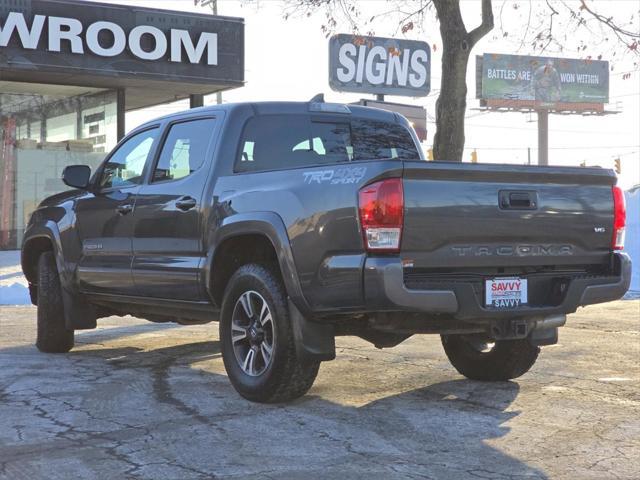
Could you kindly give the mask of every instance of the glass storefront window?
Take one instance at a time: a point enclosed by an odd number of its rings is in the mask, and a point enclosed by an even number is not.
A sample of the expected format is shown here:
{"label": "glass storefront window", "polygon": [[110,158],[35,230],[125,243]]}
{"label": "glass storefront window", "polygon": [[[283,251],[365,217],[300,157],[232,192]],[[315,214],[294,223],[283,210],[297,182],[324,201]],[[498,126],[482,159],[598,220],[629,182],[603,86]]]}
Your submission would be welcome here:
{"label": "glass storefront window", "polygon": [[117,142],[116,91],[82,87],[19,83],[15,82],[1,82],[0,103],[0,250],[20,248],[24,229],[32,212],[45,197],[70,189],[61,182],[61,172],[66,165],[85,164],[95,169]]}

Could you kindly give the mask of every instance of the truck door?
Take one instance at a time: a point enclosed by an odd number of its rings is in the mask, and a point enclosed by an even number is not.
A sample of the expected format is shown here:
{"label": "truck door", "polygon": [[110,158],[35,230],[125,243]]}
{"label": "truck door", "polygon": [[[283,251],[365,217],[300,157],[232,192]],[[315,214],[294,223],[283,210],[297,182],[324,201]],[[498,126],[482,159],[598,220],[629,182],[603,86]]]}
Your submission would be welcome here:
{"label": "truck door", "polygon": [[204,295],[200,288],[200,269],[205,257],[202,235],[202,209],[207,202],[203,201],[203,192],[211,171],[213,150],[219,122],[213,116],[182,119],[168,125],[148,182],[142,186],[137,194],[133,233],[133,276],[138,295],[170,299],[189,300],[202,300]]}
{"label": "truck door", "polygon": [[82,246],[82,254],[78,263],[77,276],[81,290],[89,292],[130,295],[135,293],[131,270],[132,252],[133,213],[135,206],[135,198],[144,177],[145,167],[151,157],[159,129],[154,127],[132,135],[113,152],[101,168],[95,186],[90,193],[78,200],[76,208],[77,226]]}

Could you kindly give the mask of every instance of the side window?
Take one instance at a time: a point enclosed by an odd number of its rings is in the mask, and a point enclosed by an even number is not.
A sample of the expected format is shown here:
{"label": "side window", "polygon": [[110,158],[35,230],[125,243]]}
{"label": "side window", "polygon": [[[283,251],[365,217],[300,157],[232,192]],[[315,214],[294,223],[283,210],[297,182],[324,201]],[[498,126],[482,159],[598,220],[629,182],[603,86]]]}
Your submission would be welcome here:
{"label": "side window", "polygon": [[317,118],[306,115],[263,115],[253,117],[248,121],[244,131],[235,168],[237,172],[274,170],[292,168],[309,165],[322,165],[361,160],[381,160],[386,159],[419,160],[420,156],[409,131],[399,124],[364,119],[338,120]]}
{"label": "side window", "polygon": [[300,167],[298,166],[327,164],[350,161],[353,150],[351,144],[349,123],[311,122],[309,115],[261,115],[249,120],[244,130],[239,157],[236,162],[236,172],[253,171],[264,171]]}
{"label": "side window", "polygon": [[136,185],[142,183],[142,177],[145,165],[147,161],[154,141],[157,135],[158,129],[154,128],[139,133],[133,136],[120,146],[104,165],[102,171],[99,183],[99,188],[121,188]]}
{"label": "side window", "polygon": [[315,158],[315,153],[307,147],[303,148],[294,148],[303,142],[308,142],[310,137],[310,124],[308,115],[260,115],[252,118],[247,122],[243,134],[239,156],[236,162],[236,172],[275,170],[316,163]]}
{"label": "side window", "polygon": [[410,133],[402,126],[397,124],[368,120],[357,119],[352,121],[351,128],[352,128],[354,160],[400,159],[403,160],[419,160],[420,157]]}
{"label": "side window", "polygon": [[159,159],[153,173],[152,181],[154,182],[180,179],[186,177],[200,168],[204,162],[206,153],[215,125],[215,119],[202,119],[178,123],[171,126],[161,151]]}
{"label": "side window", "polygon": [[313,145],[313,150],[321,157],[322,163],[336,163],[351,161],[350,151],[352,154],[353,150],[351,143],[351,131],[349,123],[339,123],[313,122],[311,126]]}

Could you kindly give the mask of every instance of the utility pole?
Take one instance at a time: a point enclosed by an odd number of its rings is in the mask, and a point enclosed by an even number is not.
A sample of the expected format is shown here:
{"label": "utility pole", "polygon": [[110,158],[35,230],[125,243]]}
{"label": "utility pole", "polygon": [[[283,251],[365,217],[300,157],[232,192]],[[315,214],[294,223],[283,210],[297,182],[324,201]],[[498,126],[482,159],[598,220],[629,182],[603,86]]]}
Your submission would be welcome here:
{"label": "utility pole", "polygon": [[[218,0],[194,0],[194,5],[199,5],[202,7],[211,7],[212,14],[217,17],[218,13]],[[203,95],[190,95],[190,108],[201,107],[204,102]],[[222,92],[216,92],[216,104],[222,104]]]}
{"label": "utility pole", "polygon": [[[218,15],[218,0],[212,0],[208,3],[211,5],[211,11],[214,15]],[[219,106],[222,102],[222,92],[216,92],[216,102]]]}
{"label": "utility pole", "polygon": [[538,165],[544,166],[548,166],[548,125],[549,113],[547,109],[541,109],[537,110],[538,124]]}

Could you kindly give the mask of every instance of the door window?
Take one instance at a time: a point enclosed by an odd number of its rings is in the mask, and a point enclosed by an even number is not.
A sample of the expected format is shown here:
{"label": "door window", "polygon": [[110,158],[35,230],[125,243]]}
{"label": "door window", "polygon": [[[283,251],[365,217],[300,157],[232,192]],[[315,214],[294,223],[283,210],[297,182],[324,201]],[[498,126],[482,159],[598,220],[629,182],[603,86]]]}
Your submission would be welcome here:
{"label": "door window", "polygon": [[239,158],[236,159],[235,172],[276,170],[311,165],[324,165],[363,160],[385,160],[389,159],[412,160],[419,160],[420,156],[409,130],[403,126],[395,123],[362,119],[356,119],[337,121],[312,118],[307,115],[258,115],[248,121],[243,134]]}
{"label": "door window", "polygon": [[187,176],[199,169],[204,162],[208,147],[215,125],[215,119],[209,118],[178,123],[171,126],[153,174],[153,182],[176,180]]}
{"label": "door window", "polygon": [[376,160],[389,159],[412,160],[421,160],[414,142],[408,130],[401,125],[377,121],[361,119],[354,119],[351,124],[352,132],[353,150],[354,160]]}
{"label": "door window", "polygon": [[103,167],[99,187],[104,189],[113,188],[121,188],[136,185],[142,183],[144,168],[149,156],[152,146],[157,135],[158,128],[153,128],[139,133],[131,137],[116,150],[109,158]]}
{"label": "door window", "polygon": [[242,141],[242,148],[236,167],[236,171],[267,171],[320,163],[316,152],[309,148],[310,130],[309,118],[305,115],[262,115],[251,118],[246,125]]}

